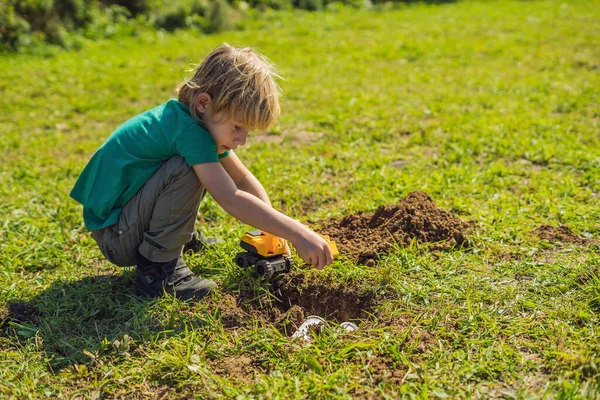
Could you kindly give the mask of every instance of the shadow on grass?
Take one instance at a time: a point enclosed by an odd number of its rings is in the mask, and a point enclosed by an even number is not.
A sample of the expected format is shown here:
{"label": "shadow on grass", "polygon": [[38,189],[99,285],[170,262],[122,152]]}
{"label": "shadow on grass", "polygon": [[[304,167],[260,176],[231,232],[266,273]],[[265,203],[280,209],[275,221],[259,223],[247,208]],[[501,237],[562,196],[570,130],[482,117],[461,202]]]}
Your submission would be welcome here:
{"label": "shadow on grass", "polygon": [[[172,334],[178,329],[158,314],[156,304],[165,300],[144,299],[136,297],[133,282],[133,272],[126,270],[123,274],[115,275],[110,274],[88,277],[76,281],[64,282],[56,282],[48,289],[28,301],[13,300],[8,303],[6,309],[0,310],[0,335],[24,344],[34,342],[38,348],[48,356],[50,365],[55,372],[74,364],[88,364],[92,360],[89,355],[128,351],[127,344],[132,337],[137,344],[151,340],[158,333],[167,331]],[[171,307],[160,307],[163,313]],[[195,325],[201,325],[202,321],[194,321]]]}

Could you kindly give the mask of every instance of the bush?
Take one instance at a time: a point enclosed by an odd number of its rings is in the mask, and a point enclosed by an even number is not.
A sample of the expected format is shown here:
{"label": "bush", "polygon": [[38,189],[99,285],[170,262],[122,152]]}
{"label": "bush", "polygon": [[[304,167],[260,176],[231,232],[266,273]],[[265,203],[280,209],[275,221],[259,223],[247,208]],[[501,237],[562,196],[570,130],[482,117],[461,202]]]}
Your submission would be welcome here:
{"label": "bush", "polygon": [[152,23],[155,27],[169,31],[173,31],[182,28],[196,27],[203,29],[206,25],[206,18],[209,12],[209,3],[205,0],[180,0],[161,4],[160,6],[156,7],[149,11],[148,15]]}
{"label": "bush", "polygon": [[67,47],[74,41],[69,38],[69,33],[78,33],[86,37],[95,38],[111,36],[117,30],[116,26],[125,23],[131,14],[126,8],[116,5],[102,6],[95,0],[8,0],[0,4],[0,49],[13,51],[40,42],[48,42]]}
{"label": "bush", "polygon": [[155,8],[159,6],[164,3],[162,1],[140,0],[100,0],[103,5],[110,6],[117,5],[121,7],[125,8],[133,15],[138,15],[146,12]]}
{"label": "bush", "polygon": [[323,8],[323,4],[322,0],[293,0],[293,4],[295,8],[297,8],[312,11],[317,11],[322,9]]}
{"label": "bush", "polygon": [[[184,28],[196,28],[208,33],[217,32],[229,29],[234,25],[233,21],[239,12],[231,4],[242,9],[249,7],[260,10],[271,9],[287,9],[296,8],[314,11],[325,9],[333,11],[348,7],[360,8],[373,4],[388,3],[388,0],[200,0],[173,0],[165,2],[161,0],[0,0],[0,50],[14,51],[38,43],[50,42],[65,47],[75,46],[79,37],[97,39],[120,34],[131,34],[137,26],[146,24],[169,31]],[[418,0],[435,3],[449,2],[455,0]],[[403,0],[399,2],[412,2],[417,0]]]}
{"label": "bush", "polygon": [[224,0],[213,0],[208,19],[208,23],[205,30],[208,33],[212,33],[226,30],[231,29],[232,25],[232,10],[228,3]]}
{"label": "bush", "polygon": [[216,32],[232,28],[234,15],[232,8],[225,0],[176,0],[165,2],[156,0],[0,0],[0,50],[14,51],[38,43],[49,42],[65,47],[70,47],[77,42],[77,37],[96,39],[110,37],[116,34],[133,32],[135,26],[148,24],[160,29],[171,31],[182,28],[197,28],[206,32]]}
{"label": "bush", "polygon": [[29,43],[31,40],[31,26],[27,21],[16,13],[12,4],[0,3],[0,45],[11,49],[18,48]]}
{"label": "bush", "polygon": [[251,8],[255,8],[259,10],[271,9],[278,10],[285,10],[292,9],[293,5],[291,0],[253,0],[247,3]]}
{"label": "bush", "polygon": [[92,12],[92,18],[90,23],[81,31],[84,37],[92,39],[97,39],[111,37],[123,33],[130,33],[136,30],[134,25],[138,23],[130,20],[132,14],[127,8],[117,5],[112,5],[101,9],[94,9]]}
{"label": "bush", "polygon": [[155,27],[169,31],[173,31],[177,29],[194,27],[208,33],[218,32],[230,29],[233,25],[234,16],[232,7],[224,0],[211,0],[210,3],[206,0],[180,0],[165,4],[153,10],[149,13],[150,19]]}

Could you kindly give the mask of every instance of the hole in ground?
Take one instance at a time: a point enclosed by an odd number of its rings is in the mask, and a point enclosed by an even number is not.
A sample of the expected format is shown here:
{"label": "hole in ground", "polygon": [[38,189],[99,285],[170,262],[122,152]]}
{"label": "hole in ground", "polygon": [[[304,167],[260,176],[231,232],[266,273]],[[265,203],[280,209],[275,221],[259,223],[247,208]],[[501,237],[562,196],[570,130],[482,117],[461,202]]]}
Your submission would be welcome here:
{"label": "hole in ground", "polygon": [[273,305],[283,313],[291,312],[295,314],[299,313],[298,308],[302,309],[305,315],[317,315],[327,320],[332,320],[338,323],[365,318],[370,310],[373,297],[372,293],[362,294],[357,287],[346,284],[327,283],[321,280],[311,280],[298,271],[279,276],[274,282],[272,291],[279,301],[275,301]]}
{"label": "hole in ground", "polygon": [[347,321],[355,321],[367,318],[372,309],[374,294],[361,292],[355,285],[330,283],[318,278],[307,278],[302,272],[294,271],[278,276],[273,282],[270,290],[274,297],[263,297],[257,298],[255,292],[242,292],[238,296],[226,295],[214,305],[219,311],[221,320],[225,328],[231,328],[245,326],[252,320],[256,320],[273,325],[281,332],[289,336],[293,334],[309,315],[317,315],[328,321],[339,323]]}

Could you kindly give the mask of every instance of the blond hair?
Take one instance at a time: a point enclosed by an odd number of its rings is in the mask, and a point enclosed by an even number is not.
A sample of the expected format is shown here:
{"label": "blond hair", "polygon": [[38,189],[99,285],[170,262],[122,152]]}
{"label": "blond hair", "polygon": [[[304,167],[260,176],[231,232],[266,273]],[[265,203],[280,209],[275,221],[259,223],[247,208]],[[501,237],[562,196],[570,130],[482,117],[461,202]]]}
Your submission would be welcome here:
{"label": "blond hair", "polygon": [[186,79],[177,86],[178,100],[189,106],[191,115],[197,120],[202,121],[202,115],[196,108],[196,99],[199,94],[204,92],[210,94],[212,101],[212,115],[223,112],[223,119],[231,120],[236,116],[240,118],[240,122],[249,129],[265,130],[280,114],[279,98],[280,90],[273,78],[279,78],[274,67],[267,58],[251,48],[235,48],[225,43],[211,52],[195,70],[194,76],[190,79]]}

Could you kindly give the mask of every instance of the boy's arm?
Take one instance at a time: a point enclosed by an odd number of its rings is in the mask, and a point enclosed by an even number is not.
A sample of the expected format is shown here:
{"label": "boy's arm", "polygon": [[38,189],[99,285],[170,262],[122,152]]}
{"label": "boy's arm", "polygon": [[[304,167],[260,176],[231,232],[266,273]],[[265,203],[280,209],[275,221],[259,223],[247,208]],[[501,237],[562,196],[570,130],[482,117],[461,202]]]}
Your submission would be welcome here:
{"label": "boy's arm", "polygon": [[236,154],[232,150],[228,156],[219,160],[221,164],[234,182],[237,188],[253,195],[257,197],[269,205],[272,205],[264,188],[260,182],[242,162]]}
{"label": "boy's arm", "polygon": [[297,221],[279,212],[255,196],[238,188],[232,178],[219,162],[196,164],[194,169],[201,183],[221,207],[228,213],[244,223],[288,240],[294,245],[299,255],[303,260],[316,266],[320,270],[333,261],[331,250],[323,238]]}

